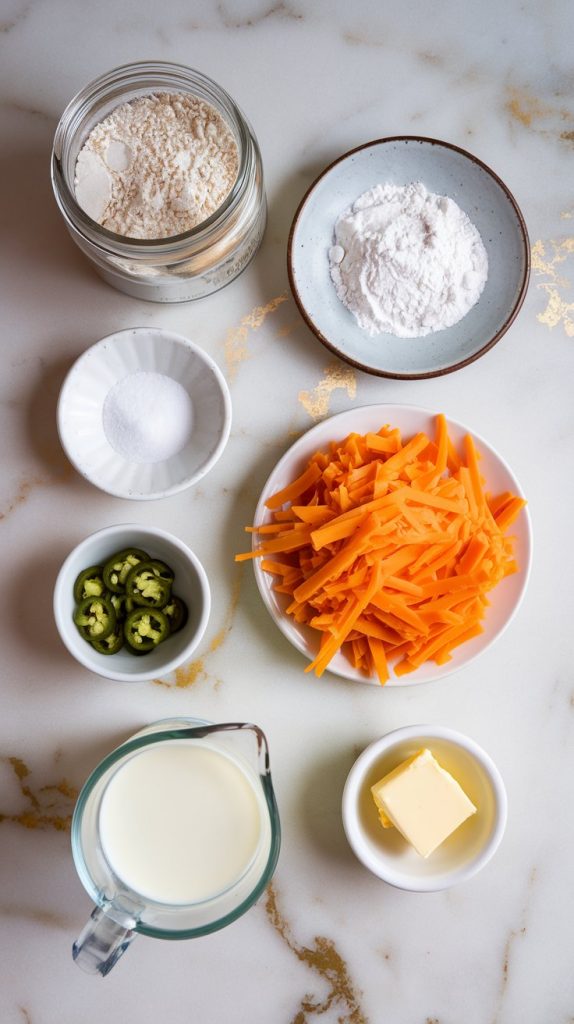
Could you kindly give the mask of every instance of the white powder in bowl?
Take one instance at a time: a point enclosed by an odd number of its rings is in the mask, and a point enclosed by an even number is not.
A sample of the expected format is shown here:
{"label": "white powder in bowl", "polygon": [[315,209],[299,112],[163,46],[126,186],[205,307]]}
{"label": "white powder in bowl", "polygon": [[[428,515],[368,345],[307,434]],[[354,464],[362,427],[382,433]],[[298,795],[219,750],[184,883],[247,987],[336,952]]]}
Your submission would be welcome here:
{"label": "white powder in bowl", "polygon": [[127,461],[139,463],[156,463],[171,458],[183,449],[191,436],[193,425],[193,407],[188,392],[179,382],[168,376],[156,372],[136,371],[122,378],[111,388],[104,402],[102,415],[104,432],[111,447]]}
{"label": "white powder in bowl", "polygon": [[479,299],[488,277],[488,257],[479,233],[464,211],[450,198],[430,192],[419,182],[404,186],[380,184],[364,193],[338,217],[334,230],[334,243],[329,252],[330,272],[338,296],[354,316],[359,326],[372,336],[384,332],[406,338],[420,337],[451,326],[461,320]]}

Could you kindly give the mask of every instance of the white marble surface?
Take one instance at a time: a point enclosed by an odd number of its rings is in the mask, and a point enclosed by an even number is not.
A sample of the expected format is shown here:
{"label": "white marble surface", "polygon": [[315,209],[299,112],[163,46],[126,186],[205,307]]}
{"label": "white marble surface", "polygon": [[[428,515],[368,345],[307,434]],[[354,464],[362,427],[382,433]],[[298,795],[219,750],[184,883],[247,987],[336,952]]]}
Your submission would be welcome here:
{"label": "white marble surface", "polygon": [[[572,561],[574,310],[572,8],[570,3],[375,3],[228,0],[212,5],[199,2],[2,0],[0,8],[2,325],[0,538],[2,543],[2,683],[0,799],[0,1019],[3,1024],[66,1024],[112,1022],[230,1024],[567,1024],[574,1020],[572,845],[572,796],[574,711]],[[250,570],[239,571],[232,559],[269,470],[297,433],[328,413],[380,401],[419,403],[461,419],[492,440],[511,463],[529,496],[535,531],[535,561],[529,592],[517,619],[496,646],[460,674],[426,687],[381,691],[326,675],[320,682],[303,675],[303,660],[284,640],[261,605]],[[369,139],[399,133],[429,134],[472,149],[504,178],[522,206],[534,245],[534,273],[524,309],[506,337],[484,358],[453,376],[403,384],[369,377],[338,363],[305,329],[287,292],[285,253],[288,226],[298,200],[317,172],[336,155]],[[249,116],[261,141],[271,217],[263,249],[246,273],[225,291],[193,305],[152,306],[116,293],[98,279],[68,238],[49,190],[49,150],[57,118],[72,95],[90,79],[117,64],[153,56],[199,67],[227,87]],[[140,938],[107,980],[87,977],[72,964],[71,945],[91,907],[72,865],[68,829],[74,791],[105,752],[143,723],[172,714],[255,720],[267,731],[285,838],[274,884],[278,916],[265,900],[232,927],[199,941],[175,944]],[[148,322],[175,329],[204,345],[226,373],[235,407],[231,441],[219,464],[198,487],[162,502],[141,504],[112,499],[90,487],[68,466],[58,444],[53,413],[64,372],[87,346],[111,331]],[[421,721],[446,724],[472,735],[496,759],[508,787],[510,815],[504,843],[484,873],[454,891],[423,897],[395,891],[371,876],[354,860],[342,833],[338,806],[345,774],[360,748],[393,727]],[[128,520],[164,526],[189,542],[209,569],[214,599],[212,618],[198,660],[176,681],[125,686],[93,677],[72,661],[54,634],[50,593],[58,566],[72,545],[97,527]]]}

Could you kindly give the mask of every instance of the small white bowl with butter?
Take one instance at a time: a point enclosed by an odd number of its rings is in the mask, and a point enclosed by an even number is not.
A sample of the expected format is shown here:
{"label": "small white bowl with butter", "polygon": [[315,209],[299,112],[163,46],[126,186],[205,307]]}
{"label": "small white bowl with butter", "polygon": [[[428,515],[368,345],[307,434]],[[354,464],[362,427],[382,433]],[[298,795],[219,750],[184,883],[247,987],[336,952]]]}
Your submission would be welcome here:
{"label": "small white bowl with butter", "polygon": [[[502,838],[507,820],[507,798],[503,781],[493,761],[478,744],[463,734],[444,727],[420,725],[395,730],[366,748],[352,767],[344,789],[342,805],[343,822],[348,841],[357,858],[375,875],[397,888],[417,892],[431,892],[449,888],[472,877],[491,859]],[[417,848],[431,852],[424,856]],[[446,837],[434,846],[441,834]]]}

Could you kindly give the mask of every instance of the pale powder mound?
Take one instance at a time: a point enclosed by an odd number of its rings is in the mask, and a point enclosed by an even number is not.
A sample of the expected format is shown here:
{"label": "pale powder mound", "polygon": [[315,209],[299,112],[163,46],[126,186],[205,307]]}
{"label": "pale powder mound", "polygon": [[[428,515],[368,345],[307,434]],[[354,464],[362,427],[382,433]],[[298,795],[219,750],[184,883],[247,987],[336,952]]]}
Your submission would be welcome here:
{"label": "pale powder mound", "polygon": [[451,198],[429,192],[421,182],[403,186],[387,183],[378,185],[361,195],[338,219],[334,228],[334,242],[329,251],[330,271],[338,296],[354,316],[359,326],[372,336],[385,332],[404,338],[420,337],[452,326],[464,317],[479,299],[488,277],[488,257],[478,230],[463,210]]}
{"label": "pale powder mound", "polygon": [[238,147],[229,125],[213,106],[194,96],[183,93],[158,93],[143,96],[118,106],[92,130],[79,154],[75,171],[75,192],[78,203],[86,213],[106,229],[125,236],[144,239],[166,238],[189,230],[204,221],[219,208],[230,191],[237,177],[239,162]]}

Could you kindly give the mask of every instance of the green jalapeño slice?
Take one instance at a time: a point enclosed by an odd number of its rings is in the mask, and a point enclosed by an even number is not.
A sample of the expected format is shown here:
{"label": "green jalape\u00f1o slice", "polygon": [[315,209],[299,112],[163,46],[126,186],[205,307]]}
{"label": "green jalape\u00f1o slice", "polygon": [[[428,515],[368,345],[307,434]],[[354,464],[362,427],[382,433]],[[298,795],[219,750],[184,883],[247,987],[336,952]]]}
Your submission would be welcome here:
{"label": "green jalape\u00f1o slice", "polygon": [[126,581],[126,595],[134,601],[137,605],[157,609],[162,608],[167,604],[171,594],[171,580],[167,580],[160,576],[156,568],[160,563],[149,561],[139,563],[129,574]]}
{"label": "green jalape\u00f1o slice", "polygon": [[78,576],[74,584],[73,593],[75,601],[79,602],[88,597],[99,597],[104,595],[106,590],[105,584],[103,578],[103,566],[97,565],[84,569]]}
{"label": "green jalape\u00f1o slice", "polygon": [[162,610],[168,621],[171,634],[175,633],[183,627],[187,621],[188,617],[188,610],[184,601],[176,595],[172,595],[167,603]]}
{"label": "green jalape\u00f1o slice", "polygon": [[128,575],[137,564],[149,561],[149,555],[145,552],[139,549],[133,548],[128,548],[116,553],[106,563],[103,570],[103,578],[106,588],[113,593],[118,594],[123,592]]}
{"label": "green jalape\u00f1o slice", "polygon": [[146,653],[152,650],[169,635],[169,625],[166,617],[162,611],[140,607],[128,615],[124,627],[124,637],[131,650],[137,653]]}
{"label": "green jalape\u00f1o slice", "polygon": [[109,598],[102,595],[102,597],[88,597],[79,602],[74,613],[74,621],[80,633],[86,641],[104,640],[114,631],[116,624],[116,614]]}
{"label": "green jalape\u00f1o slice", "polygon": [[124,640],[122,625],[117,623],[113,632],[109,634],[106,638],[93,640],[91,642],[92,647],[98,652],[106,656],[115,654],[123,648]]}

